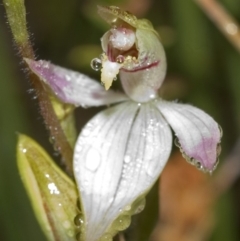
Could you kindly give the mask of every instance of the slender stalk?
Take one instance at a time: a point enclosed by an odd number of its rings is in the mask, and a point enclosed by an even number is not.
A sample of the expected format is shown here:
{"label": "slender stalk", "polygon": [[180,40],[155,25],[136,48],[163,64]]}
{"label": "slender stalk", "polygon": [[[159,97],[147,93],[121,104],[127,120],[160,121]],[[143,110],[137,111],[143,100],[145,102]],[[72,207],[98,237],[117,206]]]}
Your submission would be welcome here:
{"label": "slender stalk", "polygon": [[[66,166],[67,172],[72,176],[72,158],[73,152],[71,147],[67,140],[56,115],[47,92],[46,93],[46,88],[36,75],[29,71],[29,77],[30,81],[34,88],[39,102],[40,111],[43,118],[46,126],[50,133],[51,140],[53,141],[54,148],[61,153],[63,161]],[[26,58],[35,59],[34,52],[31,43],[29,39],[29,35],[27,30],[26,17],[26,13],[24,4],[24,0],[3,0],[4,5],[6,10],[7,17],[13,36],[16,45],[22,58]]]}
{"label": "slender stalk", "polygon": [[222,32],[232,45],[240,52],[240,29],[239,25],[235,19],[227,12],[221,4],[214,0],[194,0],[203,10]]}

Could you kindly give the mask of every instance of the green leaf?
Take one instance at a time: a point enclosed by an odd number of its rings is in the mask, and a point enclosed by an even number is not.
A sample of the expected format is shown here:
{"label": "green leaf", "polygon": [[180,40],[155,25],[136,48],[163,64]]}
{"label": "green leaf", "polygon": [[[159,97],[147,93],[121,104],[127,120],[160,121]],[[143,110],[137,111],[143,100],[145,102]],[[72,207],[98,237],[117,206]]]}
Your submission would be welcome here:
{"label": "green leaf", "polygon": [[18,166],[21,177],[30,199],[36,216],[44,233],[50,241],[68,241],[75,240],[76,231],[76,227],[74,224],[74,219],[77,214],[77,207],[76,205],[78,196],[75,183],[64,174],[56,165],[42,148],[32,139],[24,135],[19,135],[17,150],[17,158]]}

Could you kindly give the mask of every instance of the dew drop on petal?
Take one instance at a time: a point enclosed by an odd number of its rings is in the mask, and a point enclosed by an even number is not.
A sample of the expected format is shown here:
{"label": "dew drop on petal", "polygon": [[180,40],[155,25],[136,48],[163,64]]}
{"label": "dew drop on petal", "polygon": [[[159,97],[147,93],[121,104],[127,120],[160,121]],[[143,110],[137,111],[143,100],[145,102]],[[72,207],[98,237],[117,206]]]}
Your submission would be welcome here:
{"label": "dew drop on petal", "polygon": [[74,219],[74,224],[78,227],[82,226],[84,223],[83,215],[81,214],[80,214],[76,215],[76,217]]}
{"label": "dew drop on petal", "polygon": [[109,205],[111,205],[113,203],[114,199],[114,197],[111,197],[109,200]]}
{"label": "dew drop on petal", "polygon": [[217,155],[218,157],[221,153],[221,144],[219,142],[217,145]]}
{"label": "dew drop on petal", "polygon": [[127,163],[129,163],[131,161],[131,157],[128,155],[127,154],[124,158],[124,162]]}
{"label": "dew drop on petal", "polygon": [[195,164],[196,168],[200,170],[204,167],[202,165],[198,160]]}
{"label": "dew drop on petal", "polygon": [[81,240],[81,232],[78,232],[76,235],[76,239],[77,241]]}
{"label": "dew drop on petal", "polygon": [[127,205],[124,209],[126,211],[130,211],[131,209],[131,205]]}
{"label": "dew drop on petal", "polygon": [[147,170],[147,174],[151,177],[154,177],[155,172],[155,168],[151,165],[150,164]]}
{"label": "dew drop on petal", "polygon": [[94,58],[91,62],[90,64],[92,69],[96,71],[99,71],[101,69],[102,65],[102,63],[100,59],[98,58]]}
{"label": "dew drop on petal", "polygon": [[101,160],[101,156],[99,151],[96,149],[92,148],[91,147],[87,153],[85,161],[85,167],[90,171],[95,172],[98,168],[100,164]]}
{"label": "dew drop on petal", "polygon": [[59,195],[60,193],[60,192],[55,183],[52,182],[48,184],[48,188],[50,192],[50,194],[52,194]]}
{"label": "dew drop on petal", "polygon": [[179,142],[178,138],[175,138],[174,143],[177,147],[181,148],[181,146]]}
{"label": "dew drop on petal", "polygon": [[130,216],[128,215],[123,215],[121,216],[114,221],[113,226],[116,230],[120,231],[124,230],[128,227],[129,227],[131,220],[130,221]]}
{"label": "dew drop on petal", "polygon": [[100,241],[112,241],[112,235],[107,233],[106,234],[105,233],[103,237],[102,235],[102,239],[101,237]]}
{"label": "dew drop on petal", "polygon": [[76,205],[79,211],[80,209],[81,211],[81,205],[80,200],[81,199],[77,198]]}

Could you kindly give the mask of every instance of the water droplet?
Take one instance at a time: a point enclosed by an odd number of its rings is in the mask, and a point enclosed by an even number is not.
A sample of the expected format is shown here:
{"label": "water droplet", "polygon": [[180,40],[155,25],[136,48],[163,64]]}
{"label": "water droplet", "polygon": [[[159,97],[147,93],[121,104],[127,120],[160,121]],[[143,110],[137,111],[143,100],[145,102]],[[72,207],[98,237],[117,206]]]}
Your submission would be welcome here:
{"label": "water droplet", "polygon": [[[49,138],[50,143],[53,144],[55,140],[55,138],[56,137],[52,136]],[[50,127],[49,128],[50,130]]]}
{"label": "water droplet", "polygon": [[199,168],[199,170],[203,169],[203,168],[202,164],[198,161],[196,161],[195,165],[198,170]]}
{"label": "water droplet", "polygon": [[83,130],[81,134],[83,135],[81,136],[88,137],[89,136],[91,132],[90,128],[87,128],[83,129]]}
{"label": "water droplet", "polygon": [[124,209],[126,211],[130,211],[131,209],[131,205],[127,205]]}
{"label": "water droplet", "polygon": [[87,109],[89,107],[85,104],[81,104],[81,107],[85,109]]}
{"label": "water droplet", "polygon": [[109,200],[109,205],[113,203],[112,202],[114,201],[114,198],[112,196]]}
{"label": "water droplet", "polygon": [[128,227],[129,227],[131,220],[129,215],[123,215],[121,216],[114,221],[113,226],[116,230],[120,231],[124,230]]}
{"label": "water droplet", "polygon": [[174,143],[177,147],[181,148],[180,142],[179,142],[178,138],[175,138]]}
{"label": "water droplet", "polygon": [[23,153],[26,153],[27,151],[26,147],[25,149],[24,147],[22,150]]}
{"label": "water droplet", "polygon": [[71,78],[70,76],[66,74],[65,77],[68,82],[69,80],[70,82]]}
{"label": "water droplet", "polygon": [[94,58],[91,62],[90,64],[92,69],[96,71],[99,71],[101,69],[102,65],[102,63],[100,59],[98,58]]}
{"label": "water droplet", "polygon": [[148,169],[147,168],[147,173],[150,177],[154,177],[156,172],[155,167],[156,166],[151,165],[151,164],[150,162]]}
{"label": "water droplet", "polygon": [[192,164],[196,163],[195,162],[195,159],[193,157],[189,158],[186,157],[187,161]]}
{"label": "water droplet", "polygon": [[129,163],[131,161],[131,157],[128,155],[124,157],[124,161],[125,163]]}
{"label": "water droplet", "polygon": [[133,202],[133,209],[135,206],[134,214],[138,214],[138,213],[142,212],[146,204],[146,200],[145,198],[141,198],[141,199],[136,200],[134,204]]}
{"label": "water droplet", "polygon": [[34,89],[30,89],[26,92],[30,93],[34,93],[35,90]]}
{"label": "water droplet", "polygon": [[219,142],[217,145],[217,156],[219,156],[221,152],[221,144]]}
{"label": "water droplet", "polygon": [[50,192],[50,194],[54,194],[59,195],[60,193],[60,192],[55,183],[51,182],[53,183],[50,183],[48,184],[48,188]]}
{"label": "water droplet", "polygon": [[101,162],[101,157],[100,153],[97,149],[91,148],[90,148],[86,155],[85,161],[85,165],[88,170],[94,172],[97,170]]}
{"label": "water droplet", "polygon": [[218,126],[220,133],[220,137],[221,139],[223,135],[223,131],[220,125],[218,125]]}
{"label": "water droplet", "polygon": [[81,232],[78,232],[76,235],[76,240],[79,241],[81,240]]}
{"label": "water droplet", "polygon": [[144,130],[141,134],[142,136],[146,136],[146,132]]}
{"label": "water droplet", "polygon": [[79,211],[81,210],[81,206],[80,199],[78,197],[77,200],[76,205]]}
{"label": "water droplet", "polygon": [[214,171],[219,163],[219,159],[218,157],[214,165],[213,170]]}
{"label": "water droplet", "polygon": [[145,206],[145,204],[140,204],[142,205],[139,205],[134,213],[134,214],[138,214],[138,213],[142,212]]}
{"label": "water droplet", "polygon": [[156,97],[156,95],[155,94],[151,94],[150,97],[150,99],[155,99]]}
{"label": "water droplet", "polygon": [[112,235],[107,233],[105,234],[103,234],[105,235],[101,237],[100,241],[112,241]]}
{"label": "water droplet", "polygon": [[75,218],[74,219],[74,224],[78,227],[82,226],[84,223],[83,215],[81,214],[77,214]]}

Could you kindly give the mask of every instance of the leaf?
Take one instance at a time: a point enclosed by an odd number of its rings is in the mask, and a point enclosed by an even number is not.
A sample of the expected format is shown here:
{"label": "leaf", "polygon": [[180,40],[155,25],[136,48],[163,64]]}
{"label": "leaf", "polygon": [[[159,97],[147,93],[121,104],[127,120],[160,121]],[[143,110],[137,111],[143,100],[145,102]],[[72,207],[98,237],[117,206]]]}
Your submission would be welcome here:
{"label": "leaf", "polygon": [[76,204],[78,196],[75,184],[60,170],[44,150],[32,139],[24,135],[19,135],[17,147],[17,159],[19,171],[24,185],[31,201],[33,209],[42,229],[47,237],[51,241],[67,241],[76,240],[75,238],[76,228],[74,224],[74,219],[77,214],[77,209]]}

